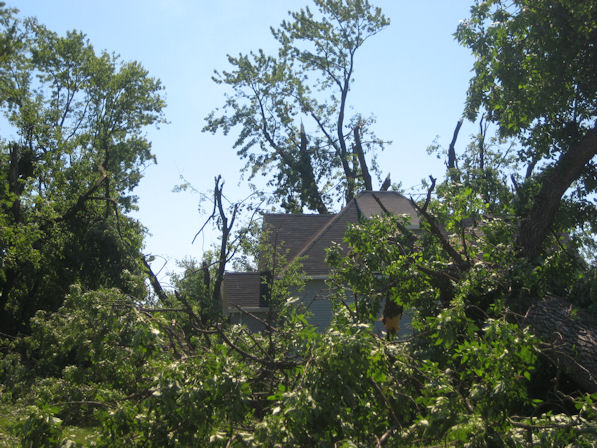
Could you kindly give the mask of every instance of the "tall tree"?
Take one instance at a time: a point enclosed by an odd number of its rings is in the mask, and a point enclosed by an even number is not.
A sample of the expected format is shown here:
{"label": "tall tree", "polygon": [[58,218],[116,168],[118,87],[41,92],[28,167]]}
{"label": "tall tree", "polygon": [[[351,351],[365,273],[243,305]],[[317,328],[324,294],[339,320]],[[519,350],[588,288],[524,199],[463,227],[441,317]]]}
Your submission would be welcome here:
{"label": "tall tree", "polygon": [[350,88],[353,81],[356,54],[365,42],[388,25],[389,21],[377,7],[373,7],[367,0],[315,0],[316,13],[307,8],[290,13],[290,19],[271,32],[279,44],[278,56],[266,55],[263,51],[235,57],[227,56],[233,70],[215,73],[214,82],[232,87],[233,91],[227,98],[222,111],[216,110],[209,115],[204,130],[228,133],[233,127],[240,126],[240,133],[235,145],[241,158],[247,159],[247,167],[251,177],[260,172],[269,177],[269,184],[275,186],[274,197],[287,211],[300,211],[304,208],[326,213],[339,194],[348,202],[359,189],[372,189],[365,153],[384,148],[384,142],[376,138],[370,130],[372,119],[365,119],[358,114],[348,117],[347,110]]}
{"label": "tall tree", "polygon": [[[571,377],[584,390],[594,392],[597,388],[596,344],[597,326],[594,319],[580,310],[570,311],[570,301],[594,307],[594,295],[580,298],[574,292],[584,290],[581,284],[594,275],[595,267],[580,261],[575,249],[583,244],[576,236],[587,230],[593,245],[597,221],[597,205],[593,199],[596,191],[597,119],[597,9],[594,1],[587,2],[524,0],[477,0],[471,10],[471,17],[459,26],[456,36],[461,43],[471,49],[476,60],[467,98],[467,114],[472,120],[482,111],[487,120],[495,124],[501,137],[517,142],[517,158],[523,165],[521,184],[513,177],[516,196],[508,205],[513,206],[505,211],[514,214],[512,237],[514,241],[509,262],[515,268],[505,277],[501,287],[511,307],[524,315],[536,334],[548,342],[557,342],[559,348],[550,355],[568,368]],[[452,278],[466,278],[474,268],[467,264],[459,267],[460,273],[451,273]],[[465,244],[465,229],[461,227],[463,246],[460,251],[468,258],[470,253]],[[487,176],[490,168],[484,164],[481,169]]]}
{"label": "tall tree", "polygon": [[10,10],[2,17],[0,73],[0,107],[8,124],[0,144],[0,237],[2,252],[0,267],[0,325],[7,331],[22,328],[37,309],[56,309],[61,303],[70,283],[79,282],[86,288],[105,286],[125,286],[130,279],[128,273],[139,273],[142,265],[139,256],[143,232],[139,223],[122,215],[135,207],[135,197],[130,193],[140,180],[143,166],[154,159],[150,143],[143,134],[144,127],[162,121],[161,85],[137,62],[122,63],[117,56],[106,53],[97,54],[84,35],[73,31],[61,37],[31,19],[21,20]]}
{"label": "tall tree", "polygon": [[594,232],[597,228],[597,209],[590,199],[597,187],[595,180],[597,173],[594,157],[597,153],[597,11],[594,1],[576,2],[561,0],[540,1],[534,0],[519,0],[508,2],[497,0],[477,0],[472,8],[471,18],[460,25],[456,34],[459,41],[471,49],[476,59],[473,78],[468,92],[467,111],[469,118],[473,118],[483,109],[488,120],[497,124],[501,135],[518,139],[521,143],[518,158],[527,165],[525,186],[520,190],[528,193],[520,198],[523,208],[518,244],[522,254],[531,258],[539,255],[546,237],[553,226],[557,212],[564,200],[571,200],[584,211],[576,215],[576,226],[581,227],[589,224]]}

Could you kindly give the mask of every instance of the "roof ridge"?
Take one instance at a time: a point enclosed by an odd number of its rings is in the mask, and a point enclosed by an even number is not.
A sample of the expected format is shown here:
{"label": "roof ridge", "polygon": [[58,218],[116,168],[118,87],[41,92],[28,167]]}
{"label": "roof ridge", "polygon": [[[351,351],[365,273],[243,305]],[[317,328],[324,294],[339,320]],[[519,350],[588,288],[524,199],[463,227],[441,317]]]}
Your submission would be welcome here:
{"label": "roof ridge", "polygon": [[308,217],[319,216],[330,216],[337,215],[334,213],[264,213],[263,216],[282,216],[297,217],[310,216]]}
{"label": "roof ridge", "polygon": [[408,200],[406,196],[401,193],[396,191],[392,191],[368,190],[363,190],[357,194],[356,198],[358,198],[363,195],[368,194],[374,195],[383,194],[381,195],[388,194],[393,194]]}

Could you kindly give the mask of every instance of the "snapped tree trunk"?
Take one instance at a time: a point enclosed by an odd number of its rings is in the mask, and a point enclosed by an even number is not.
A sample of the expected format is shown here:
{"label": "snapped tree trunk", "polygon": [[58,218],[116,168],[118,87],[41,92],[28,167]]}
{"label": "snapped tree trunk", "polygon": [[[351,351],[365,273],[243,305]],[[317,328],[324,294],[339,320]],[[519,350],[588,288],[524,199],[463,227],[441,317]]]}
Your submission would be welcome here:
{"label": "snapped tree trunk", "polygon": [[597,320],[582,310],[574,308],[569,302],[559,298],[549,296],[530,307],[525,316],[524,322],[531,327],[535,335],[548,345],[544,352],[566,372],[574,382],[584,390],[591,393],[597,392]]}
{"label": "snapped tree trunk", "polygon": [[353,130],[354,137],[355,143],[355,150],[356,150],[361,170],[361,174],[364,184],[366,190],[371,191],[373,190],[371,177],[368,168],[361,142],[359,130],[359,126],[355,126]]}
{"label": "snapped tree trunk", "polygon": [[[537,336],[553,347],[550,351],[554,360],[565,368],[571,379],[584,390],[591,393],[597,391],[597,321],[580,309],[573,308],[569,302],[555,297],[547,297],[541,300],[536,299],[527,310],[525,320]],[[533,200],[532,208],[522,220],[516,243],[520,251],[521,256],[533,261],[540,253],[545,239],[552,225],[563,196],[572,183],[580,177],[586,166],[597,153],[597,126],[588,132],[579,142],[562,155],[555,165],[541,174],[541,188]]]}

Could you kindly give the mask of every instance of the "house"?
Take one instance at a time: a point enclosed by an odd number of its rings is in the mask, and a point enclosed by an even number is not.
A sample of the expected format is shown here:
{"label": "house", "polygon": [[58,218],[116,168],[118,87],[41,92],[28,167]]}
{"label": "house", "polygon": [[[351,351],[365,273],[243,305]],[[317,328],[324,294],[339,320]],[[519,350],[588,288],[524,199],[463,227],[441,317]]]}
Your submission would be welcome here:
{"label": "house", "polygon": [[[297,294],[312,315],[309,322],[323,330],[330,324],[332,317],[332,308],[326,283],[331,270],[325,261],[325,250],[335,242],[341,244],[348,224],[372,217],[389,214],[410,216],[412,228],[417,228],[419,224],[419,217],[407,198],[396,192],[386,191],[380,192],[364,191],[353,199],[337,214],[265,214],[263,218],[263,227],[268,230],[270,244],[282,247],[286,253],[285,258],[289,263],[300,257],[307,280],[304,289]],[[229,316],[232,322],[245,323],[251,330],[258,331],[263,328],[263,323],[258,320],[266,320],[269,309],[268,305],[266,272],[230,272],[225,274],[223,285],[223,301],[224,313]],[[401,334],[410,332],[409,323],[402,322]],[[251,317],[246,312],[253,314],[257,319]],[[380,324],[377,329],[381,332],[382,328]]]}

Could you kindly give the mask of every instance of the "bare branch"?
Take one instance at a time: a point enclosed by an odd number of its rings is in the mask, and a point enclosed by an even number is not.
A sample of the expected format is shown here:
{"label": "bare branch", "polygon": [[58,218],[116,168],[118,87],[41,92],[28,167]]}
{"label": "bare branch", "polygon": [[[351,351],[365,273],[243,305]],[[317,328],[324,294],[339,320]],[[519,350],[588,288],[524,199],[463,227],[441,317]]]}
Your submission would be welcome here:
{"label": "bare branch", "polygon": [[281,332],[277,328],[271,325],[271,324],[260,318],[256,315],[248,311],[236,304],[233,304],[233,306],[244,314],[254,319],[265,326],[265,327],[274,332]]}
{"label": "bare branch", "polygon": [[455,144],[461,127],[463,123],[463,118],[458,120],[458,121],[454,131],[452,140],[449,146],[448,155],[447,168],[450,169],[456,168],[456,161]]}
{"label": "bare branch", "polygon": [[353,130],[355,142],[355,149],[357,153],[358,158],[361,169],[361,173],[364,183],[366,190],[371,191],[373,190],[371,177],[368,168],[364,153],[362,146],[359,129],[359,126],[355,126]]}
{"label": "bare branch", "polygon": [[153,271],[146,257],[143,254],[142,260],[148,275],[150,283],[156,294],[162,303],[165,304],[167,301],[167,295],[162,287],[160,282],[156,275]]}

